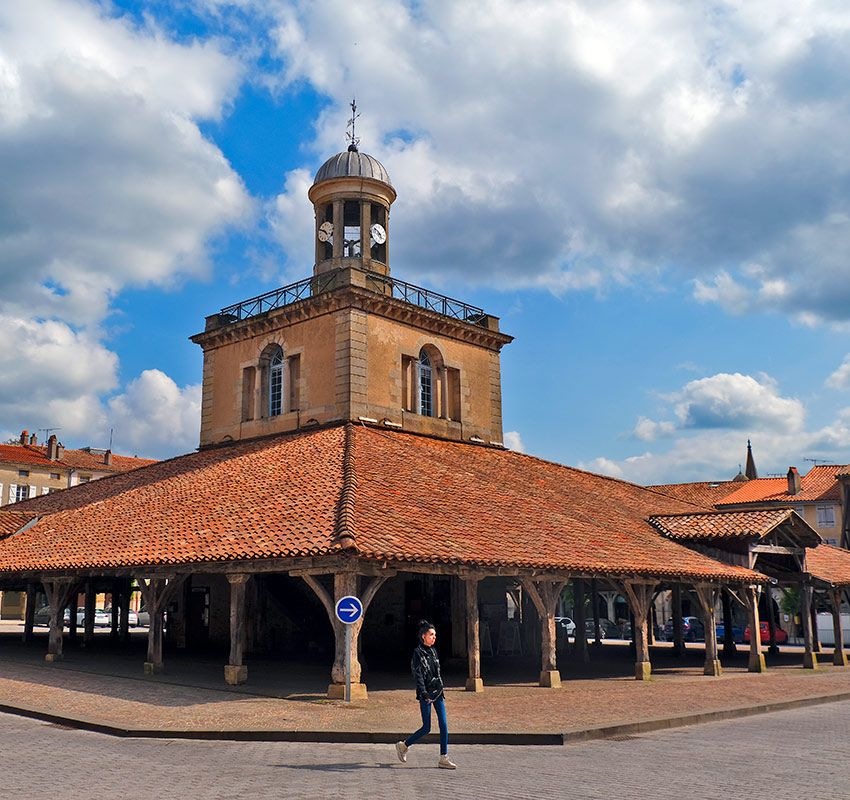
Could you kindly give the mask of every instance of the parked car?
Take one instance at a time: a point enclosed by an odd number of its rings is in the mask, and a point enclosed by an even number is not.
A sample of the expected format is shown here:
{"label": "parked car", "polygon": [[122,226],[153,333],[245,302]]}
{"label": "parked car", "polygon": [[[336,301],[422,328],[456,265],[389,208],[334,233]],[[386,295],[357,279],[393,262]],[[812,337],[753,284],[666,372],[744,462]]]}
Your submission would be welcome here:
{"label": "parked car", "polygon": [[128,627],[139,627],[138,615],[136,612],[131,609],[128,612]]}
{"label": "parked car", "polygon": [[[572,619],[568,617],[555,617],[556,624],[565,630],[567,636],[572,636],[575,634],[576,626]],[[149,625],[149,614],[148,619],[145,624]]]}
{"label": "parked car", "polygon": [[[697,617],[691,616],[685,616],[682,621],[683,627],[683,636],[685,641],[693,642],[696,641],[704,641],[705,637],[705,630],[703,622]],[[674,637],[674,625],[672,617],[664,624],[664,638],[668,641],[672,641]]]}
{"label": "parked car", "polygon": [[[34,626],[49,626],[50,620],[50,609],[48,605],[45,605],[35,611],[34,616]],[[66,628],[70,622],[70,610],[66,607],[63,617],[63,624]],[[79,623],[79,616],[78,618],[78,625]]]}
{"label": "parked car", "polygon": [[142,627],[140,626],[149,627],[150,625],[150,616],[148,611],[144,609],[140,609],[137,614],[137,626]]}
{"label": "parked car", "polygon": [[96,609],[94,617],[94,623],[95,627],[111,627],[111,609]]}
{"label": "parked car", "polygon": [[[770,643],[770,636],[769,625],[767,621],[762,621],[760,624],[760,640],[763,645]],[[788,640],[788,635],[786,631],[776,625],[775,630],[776,644],[785,644]],[[743,632],[743,641],[748,644],[750,643],[751,630],[748,625]]]}
{"label": "parked car", "polygon": [[[744,628],[738,625],[733,624],[732,630],[733,642],[740,643],[744,642]],[[716,634],[718,642],[723,642],[725,635],[725,627],[724,623],[718,623],[716,626]]]}

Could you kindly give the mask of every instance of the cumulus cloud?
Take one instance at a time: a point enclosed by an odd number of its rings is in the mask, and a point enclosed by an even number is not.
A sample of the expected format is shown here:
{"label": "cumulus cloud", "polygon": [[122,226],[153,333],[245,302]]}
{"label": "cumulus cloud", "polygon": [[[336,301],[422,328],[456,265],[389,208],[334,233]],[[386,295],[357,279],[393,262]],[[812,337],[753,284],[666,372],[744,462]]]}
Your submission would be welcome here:
{"label": "cumulus cloud", "polygon": [[149,20],[140,27],[126,17],[110,16],[109,4],[40,0],[28,3],[0,3],[0,233],[0,314],[4,314],[3,353],[0,357],[0,409],[6,426],[61,425],[65,438],[102,433],[104,396],[116,390],[117,359],[100,327],[116,295],[129,286],[163,286],[207,272],[209,242],[222,232],[249,219],[253,206],[242,182],[218,149],[200,132],[199,121],[216,119],[225,112],[243,77],[243,66],[212,41],[174,41]]}
{"label": "cumulus cloud", "polygon": [[[704,6],[664,0],[647,7],[630,2],[518,3],[488,0],[476,4],[382,0],[305,2],[256,5],[273,16],[271,39],[284,64],[279,80],[285,86],[305,81],[332,101],[315,126],[313,167],[341,147],[348,101],[355,90],[362,110],[363,148],[385,161],[399,191],[392,231],[395,269],[439,281],[448,275],[506,286],[545,286],[557,291],[602,287],[671,268],[695,280],[695,296],[738,313],[751,308],[773,308],[812,322],[849,317],[850,292],[848,147],[844,135],[850,121],[845,76],[850,68],[850,9],[832,3],[760,2],[720,5],[707,15]],[[289,202],[302,201],[296,182],[282,192]]]}
{"label": "cumulus cloud", "polygon": [[503,437],[505,446],[510,449],[521,453],[525,453],[526,449],[519,432],[517,431],[506,431]]}
{"label": "cumulus cloud", "polygon": [[839,367],[827,378],[825,383],[828,388],[841,389],[850,387],[850,353],[844,359]]}

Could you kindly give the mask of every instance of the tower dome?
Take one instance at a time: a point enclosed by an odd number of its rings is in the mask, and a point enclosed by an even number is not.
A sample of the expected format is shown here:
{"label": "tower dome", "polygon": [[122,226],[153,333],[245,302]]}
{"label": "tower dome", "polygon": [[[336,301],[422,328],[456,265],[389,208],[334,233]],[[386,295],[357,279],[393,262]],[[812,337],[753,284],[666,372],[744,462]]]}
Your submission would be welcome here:
{"label": "tower dome", "polygon": [[314,186],[324,181],[329,180],[349,177],[373,179],[392,186],[388,172],[380,161],[368,154],[359,152],[353,144],[345,151],[338,153],[327,160],[317,171],[313,184]]}

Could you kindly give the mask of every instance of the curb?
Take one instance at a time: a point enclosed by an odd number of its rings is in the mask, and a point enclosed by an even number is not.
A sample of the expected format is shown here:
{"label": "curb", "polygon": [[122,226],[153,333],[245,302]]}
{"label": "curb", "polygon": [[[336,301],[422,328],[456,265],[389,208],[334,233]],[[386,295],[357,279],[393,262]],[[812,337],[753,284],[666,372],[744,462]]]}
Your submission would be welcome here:
{"label": "curb", "polygon": [[[559,745],[637,735],[663,730],[747,717],[769,713],[850,700],[850,692],[832,694],[742,707],[602,726],[557,733],[483,732],[451,733],[451,740],[456,745]],[[33,719],[67,728],[98,733],[120,738],[263,742],[339,743],[344,744],[391,744],[405,737],[404,733],[394,732],[283,730],[180,730],[128,728],[101,723],[90,720],[54,714],[26,707],[0,704],[0,713]],[[431,743],[439,742],[437,734],[428,734],[423,741]]]}

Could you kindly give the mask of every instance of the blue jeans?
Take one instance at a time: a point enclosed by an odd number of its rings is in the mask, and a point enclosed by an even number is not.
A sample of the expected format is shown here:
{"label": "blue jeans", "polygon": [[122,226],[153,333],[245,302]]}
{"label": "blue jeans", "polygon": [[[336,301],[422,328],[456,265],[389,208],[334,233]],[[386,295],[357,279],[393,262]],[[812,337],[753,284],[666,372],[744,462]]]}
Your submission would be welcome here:
{"label": "blue jeans", "polygon": [[423,723],[421,728],[414,733],[405,741],[405,745],[409,747],[421,738],[429,733],[431,728],[431,710],[432,706],[436,710],[440,734],[440,754],[445,756],[448,752],[448,731],[444,697],[442,697],[430,703],[424,699],[420,701],[420,709]]}

